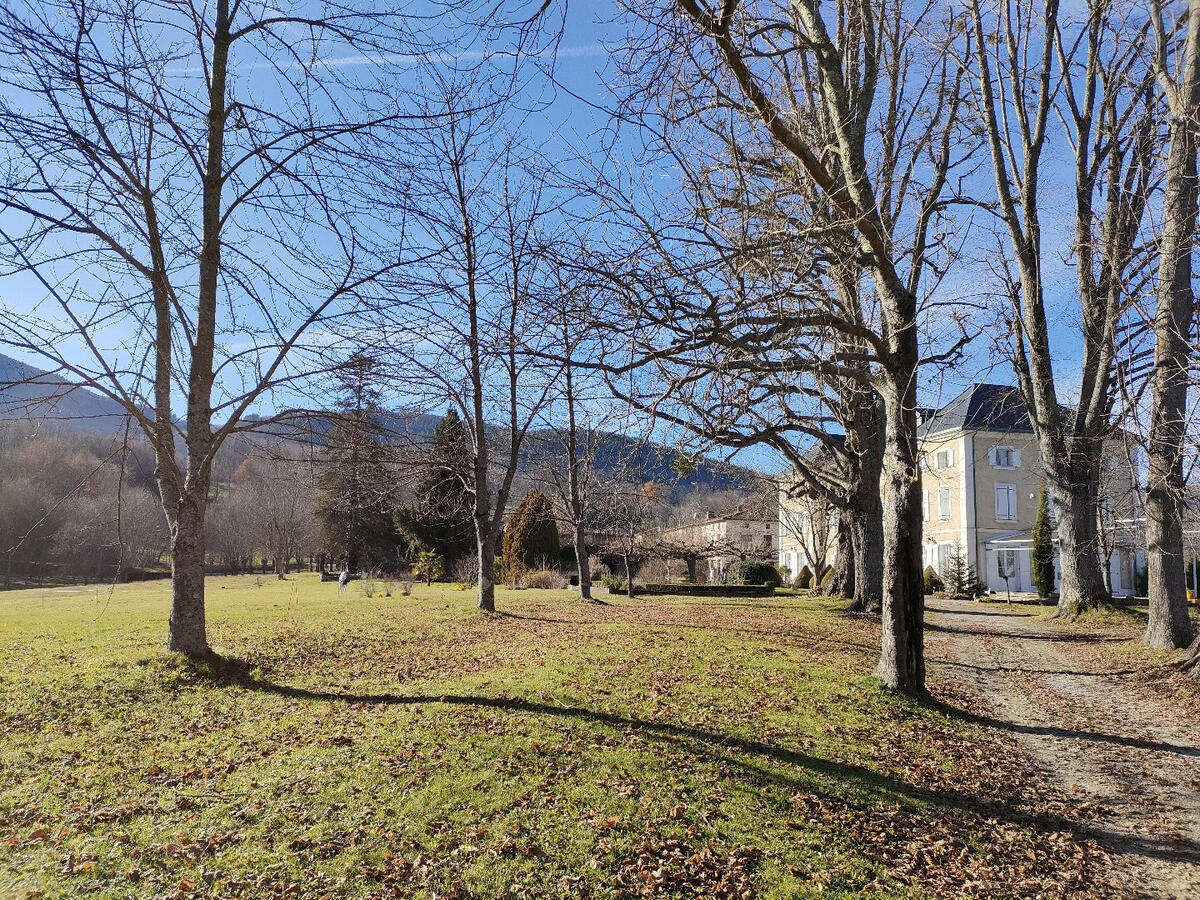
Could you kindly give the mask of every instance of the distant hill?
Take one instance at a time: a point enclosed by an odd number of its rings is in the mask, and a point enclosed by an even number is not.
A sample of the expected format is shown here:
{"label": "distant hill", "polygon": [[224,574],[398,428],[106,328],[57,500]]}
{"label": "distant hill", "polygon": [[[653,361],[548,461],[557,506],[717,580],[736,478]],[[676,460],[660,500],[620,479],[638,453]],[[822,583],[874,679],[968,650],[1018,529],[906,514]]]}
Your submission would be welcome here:
{"label": "distant hill", "polygon": [[0,353],[0,420],[9,419],[35,420],[47,424],[56,424],[91,433],[113,433],[123,428],[125,423],[125,411],[118,403],[94,391],[73,385],[62,377],[47,373]]}
{"label": "distant hill", "polygon": [[[0,354],[0,419],[33,420],[91,434],[115,434],[124,428],[125,416],[122,406],[94,391],[72,385],[66,380]],[[694,491],[719,491],[750,492],[757,472],[709,458],[700,458],[686,478],[680,478],[672,467],[678,455],[674,449],[661,443],[647,442],[616,433],[600,432],[592,436],[596,449],[596,470],[605,474],[621,469],[639,480],[672,485],[675,497]],[[261,433],[298,440],[320,442],[332,426],[332,416],[318,412],[306,415],[298,415],[285,422],[264,423]],[[398,438],[403,435],[419,444],[430,438],[440,418],[435,415],[386,411],[380,424],[386,432]],[[533,431],[526,436],[526,469],[538,458],[560,456],[564,453],[559,436],[554,431]],[[235,441],[236,447],[230,446],[230,455],[239,456],[248,451],[241,441]],[[237,467],[232,459],[227,467]]]}

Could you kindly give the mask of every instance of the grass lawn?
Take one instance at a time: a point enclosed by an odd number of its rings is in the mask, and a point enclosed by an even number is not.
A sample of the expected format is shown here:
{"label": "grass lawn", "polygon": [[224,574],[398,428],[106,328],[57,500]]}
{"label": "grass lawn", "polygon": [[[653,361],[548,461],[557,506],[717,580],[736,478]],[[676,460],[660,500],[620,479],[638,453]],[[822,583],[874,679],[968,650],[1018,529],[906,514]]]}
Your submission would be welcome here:
{"label": "grass lawn", "polygon": [[335,585],[302,574],[285,581],[241,577],[209,579],[210,641],[223,661],[192,667],[163,651],[169,595],[166,583],[0,593],[0,897],[52,896],[796,897],[823,896],[1085,895],[1103,855],[1071,837],[1059,817],[1065,804],[947,704],[921,705],[887,695],[869,675],[877,654],[878,628],[868,620],[844,617],[834,601],[793,597],[753,600],[659,598],[588,605],[561,591],[499,592],[496,616],[477,613],[472,592],[417,586],[410,597],[367,598],[357,583],[340,598]]}

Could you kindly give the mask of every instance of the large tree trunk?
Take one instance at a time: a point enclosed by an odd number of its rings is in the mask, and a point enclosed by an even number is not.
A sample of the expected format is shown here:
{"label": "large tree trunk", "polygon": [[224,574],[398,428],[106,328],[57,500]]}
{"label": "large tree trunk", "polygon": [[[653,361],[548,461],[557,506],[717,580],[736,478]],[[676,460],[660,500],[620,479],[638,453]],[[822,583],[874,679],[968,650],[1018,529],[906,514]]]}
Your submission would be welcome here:
{"label": "large tree trunk", "polygon": [[1050,483],[1051,494],[1055,499],[1059,545],[1060,593],[1056,616],[1072,618],[1087,610],[1101,605],[1111,600],[1106,588],[1100,560],[1097,520],[1098,460],[1097,465],[1082,477],[1075,479],[1073,486],[1064,486],[1054,481]]}
{"label": "large tree trunk", "polygon": [[592,600],[592,585],[590,568],[583,526],[577,522],[574,527],[574,533],[573,538],[578,578],[579,595],[582,600]]}
{"label": "large tree trunk", "polygon": [[1154,323],[1155,351],[1151,395],[1146,513],[1149,619],[1143,642],[1152,647],[1173,649],[1187,646],[1194,635],[1187,608],[1182,503],[1185,487],[1182,469],[1192,319],[1196,305],[1191,291],[1193,239],[1197,229],[1197,134],[1194,116],[1200,105],[1200,0],[1191,0],[1179,94],[1171,98],[1170,143],[1167,159]]}
{"label": "large tree trunk", "polygon": [[914,696],[925,696],[925,668],[923,638],[924,597],[921,561],[923,520],[918,462],[914,351],[912,365],[899,367],[891,372],[883,391],[886,411],[886,445],[883,469],[883,510],[882,647],[876,674],[888,688]]}
{"label": "large tree trunk", "polygon": [[884,542],[883,513],[880,488],[885,449],[884,408],[874,397],[862,422],[858,478],[856,489],[853,530],[856,578],[854,588],[854,600],[850,607],[852,611],[877,612],[882,608],[883,577],[883,558],[881,551]]}
{"label": "large tree trunk", "polygon": [[[852,511],[844,510],[839,514],[837,533],[836,556],[834,561],[829,593],[832,596],[853,599],[855,595],[856,575],[856,566],[858,551],[856,531],[857,527],[856,516]],[[814,587],[819,588],[824,572],[816,570],[813,574]]]}
{"label": "large tree trunk", "polygon": [[205,602],[205,556],[204,529],[206,492],[194,488],[181,498],[171,529],[172,596],[169,623],[168,650],[200,658],[210,652],[206,637]]}

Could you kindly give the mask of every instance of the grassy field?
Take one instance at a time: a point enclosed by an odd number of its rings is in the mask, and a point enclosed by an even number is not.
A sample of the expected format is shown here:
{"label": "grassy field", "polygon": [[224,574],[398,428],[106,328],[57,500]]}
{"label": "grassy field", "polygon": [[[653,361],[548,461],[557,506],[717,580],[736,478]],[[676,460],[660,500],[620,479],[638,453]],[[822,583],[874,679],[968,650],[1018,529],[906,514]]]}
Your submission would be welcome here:
{"label": "grassy field", "polygon": [[964,896],[1086,895],[1104,861],[1094,847],[1073,840],[1059,817],[1065,807],[1014,759],[955,711],[953,692],[940,687],[940,703],[920,705],[889,696],[870,677],[879,635],[871,621],[843,616],[833,601],[795,597],[739,601],[667,599],[583,604],[567,592],[500,592],[496,616],[476,612],[472,593],[436,586],[389,599],[295,575],[287,581],[216,577],[208,582],[210,641],[223,660],[194,667],[164,652],[167,584],[37,589],[0,595],[0,896],[483,897],[646,897]]}

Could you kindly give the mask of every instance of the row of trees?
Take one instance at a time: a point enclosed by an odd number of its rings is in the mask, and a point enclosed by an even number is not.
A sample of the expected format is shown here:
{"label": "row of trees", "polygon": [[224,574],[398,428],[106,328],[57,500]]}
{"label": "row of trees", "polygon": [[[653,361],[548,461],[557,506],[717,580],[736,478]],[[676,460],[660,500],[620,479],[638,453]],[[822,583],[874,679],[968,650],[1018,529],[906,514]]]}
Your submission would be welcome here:
{"label": "row of trees", "polygon": [[[438,18],[366,4],[315,3],[305,14],[278,12],[273,3],[54,0],[8,3],[0,17],[0,81],[14,99],[0,111],[0,141],[13,161],[0,189],[5,263],[40,283],[57,313],[4,312],[3,338],[122,404],[152,446],[174,563],[170,647],[193,655],[207,652],[203,597],[204,523],[216,452],[268,395],[282,406],[354,352],[376,361],[368,383],[393,405],[456,410],[466,441],[418,503],[459,491],[469,507],[481,609],[494,610],[494,562],[524,447],[534,423],[552,420],[569,435],[564,504],[578,544],[587,504],[579,419],[596,424],[610,395],[695,434],[698,445],[771,446],[846,520],[856,603],[880,610],[884,631],[877,674],[890,688],[920,694],[924,688],[918,392],[925,372],[962,359],[982,331],[1008,356],[1030,413],[1055,507],[1062,573],[1061,611],[1070,616],[1104,599],[1095,522],[1102,441],[1147,410],[1151,644],[1179,647],[1192,636],[1184,604],[1181,518],[1196,221],[1196,100],[1200,93],[1200,1],[1135,5],[1089,0],[1078,14],[1064,15],[1057,0],[669,1],[625,4],[629,40],[617,49],[609,152],[558,161],[532,133],[560,29],[547,4],[453,4]],[[1066,404],[1053,319],[1078,321],[1079,394]],[[1070,180],[1070,234],[1055,236],[1041,183],[1052,174]],[[1073,300],[1063,308],[1049,301],[1058,256],[1070,253]],[[337,500],[370,505],[353,483]]]}

